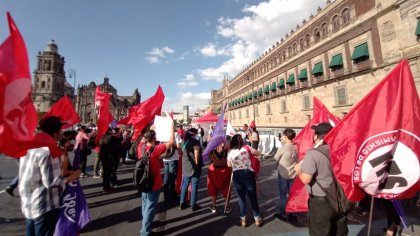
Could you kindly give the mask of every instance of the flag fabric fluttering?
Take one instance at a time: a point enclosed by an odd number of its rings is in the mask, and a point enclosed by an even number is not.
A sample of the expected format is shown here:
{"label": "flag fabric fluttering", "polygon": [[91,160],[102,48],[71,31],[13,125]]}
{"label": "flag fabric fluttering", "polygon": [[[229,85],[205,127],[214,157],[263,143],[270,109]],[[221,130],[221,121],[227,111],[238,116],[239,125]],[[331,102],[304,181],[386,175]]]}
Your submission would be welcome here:
{"label": "flag fabric fluttering", "polygon": [[0,152],[6,153],[8,148],[14,145],[19,141],[29,141],[34,139],[33,135],[37,125],[37,114],[31,98],[32,90],[32,86],[26,47],[23,39],[10,14],[11,13],[7,13],[7,17],[9,25],[10,35],[0,46],[0,135]]}
{"label": "flag fabric fluttering", "polygon": [[103,92],[100,91],[100,86],[96,86],[95,101],[95,105],[98,109],[97,134],[95,138],[95,142],[98,147],[99,141],[106,132],[108,129],[109,125],[114,119],[112,115],[110,114],[109,110],[109,106],[110,94]]}
{"label": "flag fabric fluttering", "polygon": [[372,90],[361,100],[339,124],[324,137],[324,141],[330,145],[331,153],[331,162],[334,173],[349,199],[356,202],[362,199],[365,193],[378,198],[393,199],[411,198],[420,188],[420,101],[409,66],[408,61],[403,60]]}
{"label": "flag fabric fluttering", "polygon": [[208,157],[211,151],[212,151],[217,148],[221,144],[226,142],[226,136],[224,128],[224,118],[225,110],[224,108],[219,116],[217,121],[214,127],[212,136],[210,140],[209,140],[206,148],[203,153],[203,157],[206,162],[209,160]]}
{"label": "flag fabric fluttering", "polygon": [[[66,188],[63,194],[62,202],[60,208],[60,212],[59,219],[57,222],[54,234],[56,236],[71,236],[78,235],[80,231],[90,220],[91,216],[82,187],[81,186],[79,180],[72,181],[74,182],[66,184]],[[79,167],[80,155],[80,146],[76,148],[73,166],[76,170]]]}
{"label": "flag fabric fluttering", "polygon": [[[313,125],[324,122],[329,122],[333,126],[339,122],[339,119],[331,113],[329,111],[321,101],[315,97],[313,97],[313,117],[310,121],[300,132],[293,141],[298,147],[298,155],[299,161],[302,160],[306,152],[313,147],[313,140],[314,132],[311,128]],[[299,178],[296,178],[290,190],[289,196],[286,208],[286,212],[308,212],[308,206],[307,204],[309,196],[303,184]]]}
{"label": "flag fabric fluttering", "polygon": [[226,135],[233,137],[236,133],[231,123],[230,122],[229,120],[227,123]]}
{"label": "flag fabric fluttering", "polygon": [[45,113],[43,117],[54,116],[59,117],[61,122],[66,123],[61,127],[64,129],[68,128],[78,123],[80,123],[80,118],[76,111],[75,110],[73,105],[71,101],[68,97],[69,96],[65,95],[54,104],[47,113]]}
{"label": "flag fabric fluttering", "polygon": [[162,89],[160,85],[159,85],[157,90],[154,95],[146,100],[140,104],[134,107],[133,114],[132,112],[130,119],[128,123],[134,125],[135,131],[132,137],[134,141],[138,136],[143,128],[148,124],[154,120],[155,115],[161,115],[161,111],[162,107],[165,97]]}

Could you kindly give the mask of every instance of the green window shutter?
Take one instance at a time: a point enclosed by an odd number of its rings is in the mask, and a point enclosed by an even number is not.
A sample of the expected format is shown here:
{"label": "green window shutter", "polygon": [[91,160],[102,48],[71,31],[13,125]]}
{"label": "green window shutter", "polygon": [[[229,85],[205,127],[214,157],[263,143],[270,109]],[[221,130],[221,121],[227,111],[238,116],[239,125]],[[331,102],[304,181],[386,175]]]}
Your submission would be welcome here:
{"label": "green window shutter", "polygon": [[290,85],[294,85],[295,83],[295,78],[294,74],[290,74],[287,80],[286,84]]}
{"label": "green window shutter", "polygon": [[277,87],[277,83],[275,82],[273,82],[271,86],[271,90],[274,91],[275,91]]}
{"label": "green window shutter", "polygon": [[332,57],[329,67],[330,68],[342,67],[343,65],[343,60],[341,52],[340,54],[338,54]]}
{"label": "green window shutter", "polygon": [[352,60],[357,60],[367,58],[365,59],[369,58],[369,54],[368,45],[367,43],[363,43],[355,47],[355,48],[351,57]]}
{"label": "green window shutter", "polygon": [[307,69],[302,69],[300,72],[298,79],[301,80],[307,80],[308,76],[307,75]]}
{"label": "green window shutter", "polygon": [[256,98],[257,98],[258,94],[257,91],[254,91],[253,93],[253,97]]}
{"label": "green window shutter", "polygon": [[270,89],[270,86],[268,85],[266,85],[264,89],[264,93],[269,93]]}
{"label": "green window shutter", "polygon": [[261,87],[258,91],[258,96],[262,96],[263,92],[263,89]]}
{"label": "green window shutter", "polygon": [[315,64],[313,69],[312,74],[316,76],[318,75],[322,75],[323,73],[323,69],[322,62],[318,62],[320,63]]}
{"label": "green window shutter", "polygon": [[415,34],[416,36],[420,36],[420,18],[418,18],[417,26],[416,29]]}
{"label": "green window shutter", "polygon": [[281,79],[279,82],[278,87],[280,88],[284,88],[285,86],[284,79]]}

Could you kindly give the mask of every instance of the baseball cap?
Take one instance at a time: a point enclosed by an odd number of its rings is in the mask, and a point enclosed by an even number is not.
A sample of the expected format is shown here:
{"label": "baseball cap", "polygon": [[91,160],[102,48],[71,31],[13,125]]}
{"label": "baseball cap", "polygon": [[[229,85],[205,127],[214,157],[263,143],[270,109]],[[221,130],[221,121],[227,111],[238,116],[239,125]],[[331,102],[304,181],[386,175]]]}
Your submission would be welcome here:
{"label": "baseball cap", "polygon": [[326,122],[321,123],[317,124],[316,124],[310,127],[314,130],[315,130],[315,134],[321,135],[325,135],[326,134],[332,129],[333,129],[333,127],[330,123]]}
{"label": "baseball cap", "polygon": [[61,129],[63,124],[67,124],[62,122],[61,122],[59,118],[55,116],[47,116],[49,117],[45,117],[40,120],[39,123],[38,129],[40,129],[48,133],[50,133],[59,132]]}

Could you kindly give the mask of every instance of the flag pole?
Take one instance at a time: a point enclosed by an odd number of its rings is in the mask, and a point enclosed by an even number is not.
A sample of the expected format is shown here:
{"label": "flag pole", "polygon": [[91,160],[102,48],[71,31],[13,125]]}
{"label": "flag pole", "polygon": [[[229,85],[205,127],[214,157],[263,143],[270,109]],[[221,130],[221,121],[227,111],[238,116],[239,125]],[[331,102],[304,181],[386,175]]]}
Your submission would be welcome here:
{"label": "flag pole", "polygon": [[227,207],[229,203],[230,199],[231,191],[231,186],[233,178],[233,171],[232,169],[231,176],[229,184],[228,193],[226,199],[224,210],[224,214],[226,214]]}
{"label": "flag pole", "polygon": [[372,195],[371,199],[370,210],[369,215],[368,230],[367,235],[370,236],[372,221],[374,201],[374,197]]}

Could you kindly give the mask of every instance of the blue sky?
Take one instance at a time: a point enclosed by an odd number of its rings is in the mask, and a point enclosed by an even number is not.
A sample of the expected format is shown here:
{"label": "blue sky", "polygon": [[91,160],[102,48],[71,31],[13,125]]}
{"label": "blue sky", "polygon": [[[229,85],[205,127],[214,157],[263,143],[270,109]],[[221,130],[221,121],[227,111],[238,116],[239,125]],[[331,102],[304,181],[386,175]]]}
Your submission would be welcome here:
{"label": "blue sky", "polygon": [[[162,86],[165,96],[164,110],[182,111],[182,105],[190,105],[190,112],[209,105],[211,89],[220,89],[224,75],[231,79],[254,60],[304,19],[315,13],[318,6],[324,7],[326,0],[269,0],[265,1],[241,0],[153,0],[145,1],[128,0],[122,1],[100,0],[78,0],[68,1],[46,0],[24,0],[8,1],[0,3],[0,42],[9,35],[6,19],[6,11],[10,11],[25,40],[29,55],[31,71],[35,69],[37,52],[44,50],[48,42],[54,39],[59,48],[59,53],[66,58],[65,70],[77,69],[77,84],[88,84],[91,80],[98,84],[103,82],[103,77],[108,76],[112,85],[117,89],[119,95],[131,95],[136,87],[142,95],[142,101],[153,95],[158,85]],[[73,85],[73,79],[68,79],[69,83]]]}

